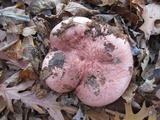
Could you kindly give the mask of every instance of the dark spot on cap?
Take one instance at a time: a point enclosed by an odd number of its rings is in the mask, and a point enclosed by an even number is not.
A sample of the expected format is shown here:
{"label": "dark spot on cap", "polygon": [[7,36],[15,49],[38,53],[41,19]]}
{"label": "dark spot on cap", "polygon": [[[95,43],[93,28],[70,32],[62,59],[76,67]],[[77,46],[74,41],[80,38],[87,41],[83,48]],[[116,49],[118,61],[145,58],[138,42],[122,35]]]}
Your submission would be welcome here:
{"label": "dark spot on cap", "polygon": [[100,57],[99,62],[103,63],[104,62],[113,62],[113,60],[114,58],[112,54],[106,51],[105,51],[103,55],[103,56]]}
{"label": "dark spot on cap", "polygon": [[116,56],[113,60],[114,63],[122,63],[121,59],[117,57]]}
{"label": "dark spot on cap", "polygon": [[98,81],[102,84],[100,85],[104,85],[106,83],[106,79],[107,78],[103,77]]}
{"label": "dark spot on cap", "polygon": [[65,84],[64,83],[63,88],[68,90],[72,90],[75,89],[71,86],[67,84]]}
{"label": "dark spot on cap", "polygon": [[133,71],[133,67],[129,67],[129,71],[132,75]]}
{"label": "dark spot on cap", "polygon": [[111,52],[115,50],[115,46],[111,43],[104,43],[105,49],[106,51]]}
{"label": "dark spot on cap", "polygon": [[79,56],[79,58],[82,62],[85,58],[84,56]]}
{"label": "dark spot on cap", "polygon": [[54,47],[52,50],[54,51],[58,51],[58,49]]}
{"label": "dark spot on cap", "polygon": [[86,84],[89,84],[92,88],[93,91],[96,96],[98,96],[100,92],[100,85],[97,83],[96,78],[93,74],[91,77],[90,76],[86,82]]}
{"label": "dark spot on cap", "polygon": [[57,53],[56,52],[54,56],[49,62],[49,68],[50,68],[54,69],[55,67],[60,68],[62,68],[65,60],[65,55],[61,52]]}

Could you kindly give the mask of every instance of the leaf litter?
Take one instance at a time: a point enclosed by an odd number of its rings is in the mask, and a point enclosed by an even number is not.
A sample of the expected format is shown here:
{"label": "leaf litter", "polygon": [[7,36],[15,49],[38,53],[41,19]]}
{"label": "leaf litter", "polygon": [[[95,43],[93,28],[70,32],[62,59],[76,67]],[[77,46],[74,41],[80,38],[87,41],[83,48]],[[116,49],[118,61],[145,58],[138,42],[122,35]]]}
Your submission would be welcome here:
{"label": "leaf litter", "polygon": [[[108,0],[95,0],[91,1],[77,0],[26,0],[20,2],[16,1],[14,2],[12,0],[1,2],[0,19],[1,20],[0,27],[0,86],[0,113],[1,111],[0,119],[8,119],[15,118],[29,120],[34,119],[43,120],[41,119],[68,120],[81,120],[79,119],[88,120],[123,120],[158,120],[160,115],[160,84],[159,63],[160,53],[159,49],[160,43],[159,16],[159,12],[160,7],[158,2],[153,0],[149,1],[141,0],[116,0],[112,1]],[[97,19],[101,22],[116,26],[121,30],[128,35],[132,49],[134,61],[134,67],[132,80],[129,87],[120,99],[109,105],[97,108],[87,106],[77,99],[73,91],[66,94],[59,94],[49,89],[43,80],[50,74],[47,70],[41,71],[41,65],[43,60],[49,49],[49,40],[48,40],[51,29],[58,23],[71,16],[85,16],[93,19]],[[21,115],[26,111],[27,111],[25,115]],[[16,110],[20,110],[19,114]]]}

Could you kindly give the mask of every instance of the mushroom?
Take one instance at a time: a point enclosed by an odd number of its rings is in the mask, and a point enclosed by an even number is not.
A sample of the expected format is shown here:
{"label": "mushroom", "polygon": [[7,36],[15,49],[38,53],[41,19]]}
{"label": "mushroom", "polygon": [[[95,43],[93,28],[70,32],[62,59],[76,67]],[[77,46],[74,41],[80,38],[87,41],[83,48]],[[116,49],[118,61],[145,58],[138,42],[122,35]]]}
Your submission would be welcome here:
{"label": "mushroom", "polygon": [[61,93],[68,92],[75,89],[75,92],[78,98],[85,104],[91,106],[103,106],[111,103],[117,100],[124,92],[127,88],[130,82],[132,75],[133,64],[133,60],[130,46],[125,35],[116,31],[115,28],[108,25],[103,25],[87,18],[83,17],[72,17],[63,21],[53,28],[50,35],[51,48],[48,54],[45,58],[42,67],[48,69],[53,72],[46,80],[46,84],[53,90]]}
{"label": "mushroom", "polygon": [[77,59],[78,57],[75,52],[65,53],[59,50],[55,51],[53,51],[48,53],[46,56],[42,65],[43,67],[43,69],[47,69],[53,73],[46,79],[46,83],[49,87],[57,92],[62,93],[68,92],[72,90],[78,85],[80,80],[82,79],[82,75],[83,71],[82,68],[83,65],[78,63],[81,62]]}

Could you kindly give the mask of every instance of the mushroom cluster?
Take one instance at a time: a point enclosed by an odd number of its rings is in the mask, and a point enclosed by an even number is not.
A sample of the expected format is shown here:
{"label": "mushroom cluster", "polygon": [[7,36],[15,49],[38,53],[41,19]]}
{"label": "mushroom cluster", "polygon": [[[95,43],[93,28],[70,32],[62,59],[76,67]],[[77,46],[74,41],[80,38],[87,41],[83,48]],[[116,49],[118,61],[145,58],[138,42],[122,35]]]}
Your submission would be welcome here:
{"label": "mushroom cluster", "polygon": [[51,48],[49,52],[43,61],[42,68],[50,70],[53,73],[46,79],[46,83],[51,89],[60,93],[63,93],[75,90],[77,97],[85,104],[92,106],[103,106],[111,103],[118,99],[124,92],[128,86],[130,82],[132,75],[133,62],[131,50],[130,46],[125,35],[120,33],[115,33],[111,26],[110,27],[102,25],[99,23],[84,17],[72,17],[68,19],[63,21],[54,27],[50,35],[50,40]]}

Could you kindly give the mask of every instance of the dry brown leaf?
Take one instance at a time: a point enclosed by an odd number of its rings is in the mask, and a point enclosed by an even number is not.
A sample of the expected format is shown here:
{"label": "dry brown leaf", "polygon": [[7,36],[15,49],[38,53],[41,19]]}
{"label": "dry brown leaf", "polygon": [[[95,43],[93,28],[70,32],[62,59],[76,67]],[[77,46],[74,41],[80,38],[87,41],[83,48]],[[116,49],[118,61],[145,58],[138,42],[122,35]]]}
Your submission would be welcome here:
{"label": "dry brown leaf", "polygon": [[34,46],[35,44],[34,45],[34,40],[32,36],[26,36],[28,37],[24,37],[22,44],[23,49],[29,46]]}
{"label": "dry brown leaf", "polygon": [[0,41],[3,41],[5,38],[7,34],[6,35],[6,31],[4,31],[0,30]]}
{"label": "dry brown leaf", "polygon": [[155,110],[153,110],[151,114],[151,116],[150,114],[148,120],[159,120],[159,118],[157,118],[157,111]]}
{"label": "dry brown leaf", "polygon": [[78,3],[74,2],[69,2],[64,9],[64,11],[68,12],[72,15],[75,16],[84,16],[97,14],[101,13],[97,10],[95,10],[89,9]]}
{"label": "dry brown leaf", "polygon": [[38,79],[38,75],[37,74],[32,67],[28,67],[20,73],[20,79],[23,80],[27,78],[29,78],[31,80],[37,80]]}
{"label": "dry brown leaf", "polygon": [[131,0],[132,3],[139,5],[145,5],[146,4],[146,0]]}
{"label": "dry brown leaf", "polygon": [[7,7],[3,9],[0,10],[0,14],[1,12],[0,17],[2,16],[2,17],[6,16],[5,17],[13,18],[17,21],[18,20],[22,21],[26,21],[26,22],[30,21],[29,14],[28,16],[25,12],[25,10],[17,8],[17,6],[10,6],[12,7]]}
{"label": "dry brown leaf", "polygon": [[44,70],[41,70],[39,78],[41,79],[39,80],[43,80],[42,81],[49,77],[52,73],[51,71],[46,68],[42,69]]}
{"label": "dry brown leaf", "polygon": [[24,60],[14,60],[9,57],[3,52],[0,51],[0,59],[5,60],[6,60],[8,64],[11,64],[16,66],[22,69],[25,69],[27,66],[29,62]]}
{"label": "dry brown leaf", "polygon": [[96,111],[92,109],[88,110],[87,109],[86,113],[91,119],[92,120],[105,120],[109,119],[109,115],[104,111],[103,110],[99,111]]}
{"label": "dry brown leaf", "polygon": [[129,87],[128,88],[122,96],[124,100],[125,99],[127,103],[131,103],[135,94],[135,92],[138,87],[135,83],[130,83]]}
{"label": "dry brown leaf", "polygon": [[158,91],[157,89],[156,95],[160,100],[160,88]]}
{"label": "dry brown leaf", "polygon": [[[141,52],[140,56],[144,58],[142,58],[143,60],[141,63],[142,71],[143,69],[143,72],[148,65],[149,61],[149,55],[150,53],[148,47],[145,47],[143,51],[142,49]],[[140,61],[141,61],[141,60],[140,59]]]}
{"label": "dry brown leaf", "polygon": [[32,1],[29,5],[29,9],[32,14],[37,14],[45,10],[47,10],[55,8],[58,3],[65,3],[66,0],[32,0]]}
{"label": "dry brown leaf", "polygon": [[[36,27],[37,28],[35,28],[37,32],[42,38],[42,39],[46,37],[47,38],[48,37],[51,30],[49,24],[47,20],[42,18],[43,17],[38,17],[38,16],[34,18],[33,19],[34,23]],[[51,24],[56,23],[56,25],[59,20],[57,19],[53,19],[52,21],[51,19]]]}
{"label": "dry brown leaf", "polygon": [[[45,112],[42,109],[41,107],[47,110],[51,117],[55,119],[56,120],[64,120],[64,118],[61,112],[61,110],[63,110],[71,114],[72,114],[76,113],[77,109],[75,107],[69,106],[61,106],[59,102],[56,102],[56,100],[58,96],[57,95],[53,95],[51,92],[49,93],[41,99],[37,99],[36,95],[34,94],[32,94],[28,96],[26,96],[26,98],[21,99],[23,103],[27,104],[28,105],[33,108],[40,113],[42,114]],[[38,106],[42,106],[40,107]]]}
{"label": "dry brown leaf", "polygon": [[24,38],[22,44],[23,58],[25,60],[26,60],[30,61],[32,65],[35,70],[38,70],[41,60],[41,55],[42,57],[41,51],[37,50],[41,48],[37,48],[37,46],[33,43],[35,42],[32,36],[28,36]]}
{"label": "dry brown leaf", "polygon": [[42,84],[35,84],[31,87],[31,91],[34,91],[36,93],[36,97],[40,99],[44,97],[47,93],[47,90],[42,87]]}
{"label": "dry brown leaf", "polygon": [[7,41],[5,42],[10,43],[12,42],[20,39],[20,36],[17,34],[8,33],[6,39]]}
{"label": "dry brown leaf", "polygon": [[2,45],[4,46],[0,48],[0,51],[5,51],[6,50],[15,44],[20,40],[18,39],[16,40],[15,40],[11,42],[4,45]]}
{"label": "dry brown leaf", "polygon": [[[132,110],[131,104],[126,103],[125,105],[125,109],[126,113],[124,119],[122,120],[142,120],[147,117],[149,116],[149,119],[147,120],[152,120],[150,119],[155,120],[157,119],[155,119],[156,117],[156,113],[155,108],[151,107],[147,108],[145,104],[145,102],[144,102],[141,109],[138,113],[134,114]],[[118,114],[117,114],[116,113],[115,120],[120,120],[118,116],[117,118]]]}
{"label": "dry brown leaf", "polygon": [[6,28],[7,32],[8,33],[17,34],[21,34],[23,30],[23,25],[21,24],[17,25],[13,24],[11,24]]}
{"label": "dry brown leaf", "polygon": [[114,118],[114,120],[120,120],[119,115],[119,113],[117,111]]}
{"label": "dry brown leaf", "polygon": [[155,89],[153,88],[157,86],[158,85],[154,84],[155,80],[154,78],[151,80],[146,79],[144,83],[140,86],[139,85],[139,90],[143,91],[144,92],[151,92]]}
{"label": "dry brown leaf", "polygon": [[20,72],[19,71],[15,73],[5,80],[5,83],[9,84],[12,83],[18,83],[19,82],[19,78]]}
{"label": "dry brown leaf", "polygon": [[160,11],[160,5],[153,3],[154,4],[142,5],[140,6],[143,8],[142,17],[144,19],[144,23],[143,24],[140,28],[140,30],[142,30],[144,32],[146,40],[149,40],[150,36],[151,35],[155,35],[160,34],[160,29],[159,22],[160,16],[160,12],[157,11]]}
{"label": "dry brown leaf", "polygon": [[57,95],[53,95],[51,92],[49,93],[41,99],[39,99],[37,98],[35,93],[31,91],[27,91],[19,93],[20,91],[24,91],[25,90],[33,85],[33,81],[29,81],[22,83],[16,86],[8,88],[6,84],[0,84],[0,96],[2,96],[7,103],[8,109],[12,111],[14,111],[12,103],[12,100],[21,100],[22,103],[24,103],[32,108],[33,108],[40,113],[43,114],[46,112],[44,110],[43,112],[43,107],[46,111],[47,110],[51,117],[55,119],[56,120],[64,120],[64,118],[61,112],[61,110],[63,110],[71,114],[72,114],[76,113],[77,109],[77,108],[70,106],[62,106],[59,101],[58,103],[56,100],[58,97]]}
{"label": "dry brown leaf", "polygon": [[160,100],[158,101],[152,100],[153,104],[157,107],[160,108]]}
{"label": "dry brown leaf", "polygon": [[22,58],[22,47],[21,40],[18,40],[18,41],[5,51],[6,55],[7,55],[11,58],[17,60]]}
{"label": "dry brown leaf", "polygon": [[151,76],[153,76],[154,75],[155,65],[151,64],[148,64],[144,70],[142,71],[141,75],[144,80],[151,78]]}
{"label": "dry brown leaf", "polygon": [[158,58],[155,66],[154,75],[156,77],[160,77],[160,51],[159,49]]}
{"label": "dry brown leaf", "polygon": [[22,35],[26,37],[27,36],[33,35],[36,34],[35,26],[31,26],[29,27],[25,27],[23,30]]}
{"label": "dry brown leaf", "polygon": [[26,89],[32,85],[33,83],[33,81],[30,81],[26,82],[22,84],[9,88],[7,88],[7,84],[0,84],[0,97],[1,95],[6,102],[7,102],[7,106],[10,111],[14,111],[12,104],[12,100],[14,99],[17,100],[23,98],[23,96],[27,95],[27,93],[22,95],[23,94],[18,93],[18,92]]}
{"label": "dry brown leaf", "polygon": [[136,27],[139,20],[138,16],[134,13],[130,11],[127,7],[119,6],[114,6],[110,9],[110,13],[118,14],[122,16],[124,19],[128,20],[131,24],[131,26],[135,27],[135,25]]}
{"label": "dry brown leaf", "polygon": [[103,6],[116,4],[118,0],[101,0],[102,4],[97,5],[99,6]]}
{"label": "dry brown leaf", "polygon": [[[142,107],[140,111],[138,113],[134,114],[132,111],[132,109],[131,104],[127,104],[126,102],[125,106],[126,110],[125,108],[126,113],[124,119],[122,120],[142,120],[148,116],[153,115],[149,113],[151,112],[152,113],[153,112],[154,114],[154,110],[151,111],[147,108],[146,107],[145,102],[144,102]],[[157,119],[152,119],[155,120]]]}
{"label": "dry brown leaf", "polygon": [[87,1],[89,3],[96,5],[102,4],[102,0],[84,0]]}
{"label": "dry brown leaf", "polygon": [[156,60],[155,70],[159,70],[160,68],[160,52],[159,50],[158,57],[157,62]]}
{"label": "dry brown leaf", "polygon": [[6,107],[7,105],[3,98],[0,96],[0,113],[2,113],[2,112]]}
{"label": "dry brown leaf", "polygon": [[75,120],[80,120],[85,117],[84,116],[84,115],[81,108],[80,106],[76,114],[72,119]]}

